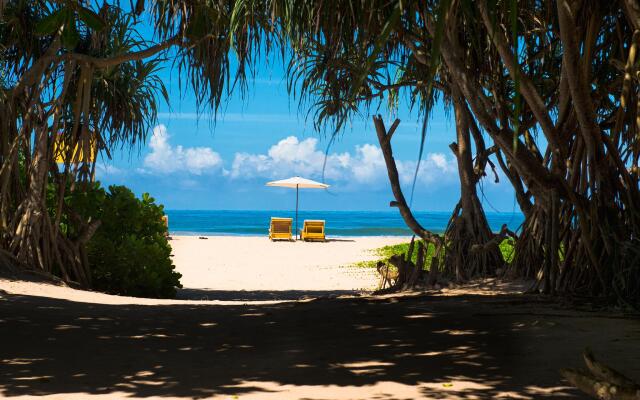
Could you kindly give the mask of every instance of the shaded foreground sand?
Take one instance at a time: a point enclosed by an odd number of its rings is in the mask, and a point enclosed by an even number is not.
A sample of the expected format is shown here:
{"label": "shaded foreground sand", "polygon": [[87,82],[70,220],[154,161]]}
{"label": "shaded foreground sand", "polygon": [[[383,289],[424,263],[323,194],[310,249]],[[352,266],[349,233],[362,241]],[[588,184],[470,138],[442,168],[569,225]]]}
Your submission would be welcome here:
{"label": "shaded foreground sand", "polygon": [[58,399],[113,398],[314,399],[404,399],[585,398],[562,382],[557,369],[581,365],[579,355],[585,345],[636,380],[640,378],[640,322],[617,315],[560,309],[540,298],[509,295],[482,295],[336,298],[266,304],[177,303],[152,305],[138,304],[121,305],[82,302],[39,296],[2,293],[0,301],[0,396],[45,396]]}
{"label": "shaded foreground sand", "polygon": [[[303,298],[326,294],[349,294],[356,288],[375,284],[375,275],[354,275],[338,267],[366,257],[364,242],[334,242],[353,245],[349,248],[319,244],[283,243],[234,247],[224,241],[177,238],[173,243],[176,264],[185,277],[184,297],[218,299],[213,301],[139,299],[106,295],[26,280],[0,279],[0,397],[74,399],[97,398],[185,399],[189,398],[278,400],[285,399],[496,399],[585,398],[561,380],[558,368],[581,366],[580,352],[589,345],[602,360],[640,381],[640,321],[615,313],[568,309],[557,306],[553,299],[513,294],[513,286],[487,281],[440,293],[381,297],[359,296],[324,297],[319,299],[278,302],[278,298]],[[213,263],[214,256],[225,262]],[[247,301],[253,298],[271,301]]]}

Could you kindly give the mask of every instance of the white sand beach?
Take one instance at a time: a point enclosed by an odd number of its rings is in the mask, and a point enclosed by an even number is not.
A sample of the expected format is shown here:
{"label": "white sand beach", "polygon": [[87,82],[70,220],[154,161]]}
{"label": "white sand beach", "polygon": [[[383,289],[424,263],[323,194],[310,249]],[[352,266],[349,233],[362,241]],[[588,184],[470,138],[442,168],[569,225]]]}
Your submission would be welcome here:
{"label": "white sand beach", "polygon": [[217,291],[337,291],[374,290],[379,280],[376,271],[369,268],[353,267],[356,262],[378,258],[371,250],[387,245],[409,241],[407,237],[360,237],[332,239],[326,242],[282,241],[271,242],[267,237],[209,236],[204,239],[194,236],[173,236],[170,242],[173,249],[173,258],[177,271],[183,275],[181,281],[185,289],[202,289]]}
{"label": "white sand beach", "polygon": [[233,304],[247,301],[270,302],[281,300],[290,300],[358,293],[375,289],[379,279],[375,269],[352,266],[356,262],[378,258],[372,250],[387,245],[409,241],[408,237],[362,237],[331,239],[326,242],[280,241],[272,242],[266,237],[232,236],[206,236],[206,240],[195,236],[173,236],[171,241],[173,260],[177,271],[182,274],[181,282],[184,287],[178,291],[177,299],[152,299],[110,295],[33,281],[26,281],[0,278],[0,290],[19,295],[31,295],[101,304],[187,304],[204,303]]}

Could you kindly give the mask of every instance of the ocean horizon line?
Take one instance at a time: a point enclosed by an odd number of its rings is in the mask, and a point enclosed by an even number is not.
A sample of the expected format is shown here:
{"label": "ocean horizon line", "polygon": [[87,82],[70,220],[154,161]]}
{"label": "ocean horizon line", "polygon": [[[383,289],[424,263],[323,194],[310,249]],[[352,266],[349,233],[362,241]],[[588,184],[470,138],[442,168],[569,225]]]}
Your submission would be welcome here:
{"label": "ocean horizon line", "polygon": [[[200,232],[178,231],[169,231],[169,235],[173,237],[194,237],[198,236],[207,237],[232,237],[267,238],[269,233],[258,234],[260,233],[233,233],[211,232]],[[383,237],[387,237],[400,238],[404,237],[409,238],[416,236],[415,233],[408,233],[404,235],[400,234],[396,234],[376,235],[372,234],[366,235],[367,234],[355,235],[344,235],[327,233],[328,240],[334,239],[351,238]]]}
{"label": "ocean horizon line", "polygon": [[[172,208],[166,208],[165,206],[164,211],[169,212],[282,212],[284,213],[295,212],[295,210],[289,209],[194,209]],[[329,210],[307,209],[297,211],[300,213],[318,213],[322,212],[341,213],[400,213],[395,209],[365,210]],[[428,210],[412,210],[413,213],[452,214],[453,210],[448,211]],[[495,211],[485,211],[485,214],[497,214],[524,215],[520,212],[516,211]]]}
{"label": "ocean horizon line", "polygon": [[[268,234],[271,217],[283,217],[295,219],[295,210],[167,210],[169,225],[169,232],[174,235],[200,235],[263,236]],[[292,230],[301,230],[306,219],[325,220],[326,235],[333,237],[402,236],[410,236],[414,233],[409,229],[397,210],[374,211],[347,211],[343,210],[325,211],[299,210],[297,216],[297,223]],[[451,217],[451,212],[416,211],[414,215],[424,228],[438,234],[445,232]],[[516,231],[524,219],[523,215],[515,213],[487,213],[487,220],[492,231],[499,232],[503,224]]]}

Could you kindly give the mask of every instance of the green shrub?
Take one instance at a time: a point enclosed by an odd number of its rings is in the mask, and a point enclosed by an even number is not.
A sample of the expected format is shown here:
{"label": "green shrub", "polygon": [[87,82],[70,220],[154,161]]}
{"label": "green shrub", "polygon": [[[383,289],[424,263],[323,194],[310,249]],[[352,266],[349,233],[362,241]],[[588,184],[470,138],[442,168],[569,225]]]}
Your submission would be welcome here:
{"label": "green shrub", "polygon": [[515,240],[512,238],[506,238],[500,243],[499,247],[505,263],[509,264],[513,261],[515,254]]}
{"label": "green shrub", "polygon": [[[372,268],[376,266],[379,261],[385,261],[394,254],[405,254],[408,252],[409,242],[392,245],[385,246],[373,250],[374,254],[379,257],[375,260],[358,262],[354,265],[356,266]],[[511,263],[513,261],[515,248],[514,240],[510,238],[503,240],[499,245],[502,256],[507,264]],[[429,243],[427,247],[427,252],[425,262],[425,269],[429,270],[432,258],[435,254],[435,246],[433,243]],[[412,260],[415,264],[417,258],[417,240],[412,256]]]}
{"label": "green shrub", "polygon": [[[355,264],[357,266],[371,268],[376,266],[379,261],[385,261],[390,257],[396,254],[407,254],[410,242],[397,244],[384,246],[371,251],[378,257],[376,260],[362,261]],[[435,245],[432,243],[428,243],[425,261],[425,269],[429,270],[433,256],[435,255]],[[417,263],[417,252],[418,240],[416,240],[414,250],[412,254],[412,261]]]}
{"label": "green shrub", "polygon": [[92,273],[93,285],[95,289],[114,294],[145,297],[170,298],[175,296],[177,288],[181,287],[179,280],[182,274],[177,273],[170,257],[171,249],[166,237],[166,228],[162,220],[163,206],[155,204],[155,200],[146,193],[139,199],[125,186],[110,186],[97,210],[98,218],[103,222],[88,244],[88,255]]}

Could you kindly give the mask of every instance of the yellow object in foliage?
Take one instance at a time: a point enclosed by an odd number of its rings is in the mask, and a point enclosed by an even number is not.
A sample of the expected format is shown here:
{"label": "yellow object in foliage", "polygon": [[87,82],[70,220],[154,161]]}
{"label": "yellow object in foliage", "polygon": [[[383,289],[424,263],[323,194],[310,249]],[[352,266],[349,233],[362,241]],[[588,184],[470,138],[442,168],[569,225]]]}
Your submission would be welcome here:
{"label": "yellow object in foliage", "polygon": [[167,215],[163,215],[162,217],[162,221],[166,229],[165,235],[168,236],[169,234],[169,218]]}
{"label": "yellow object in foliage", "polygon": [[67,161],[72,164],[86,162],[84,163],[94,162],[97,151],[97,142],[94,135],[91,135],[90,139],[86,140],[82,140],[77,143],[72,152],[70,148],[65,142],[62,135],[58,135],[54,140],[54,157],[56,163],[66,163],[67,157],[71,158]]}
{"label": "yellow object in foliage", "polygon": [[292,240],[292,218],[282,218],[272,217],[271,219],[269,233],[269,239],[274,240],[281,239],[288,240]]}
{"label": "yellow object in foliage", "polygon": [[301,234],[301,238],[306,241],[311,240],[318,240],[325,241],[325,220],[305,220],[303,228]]}

